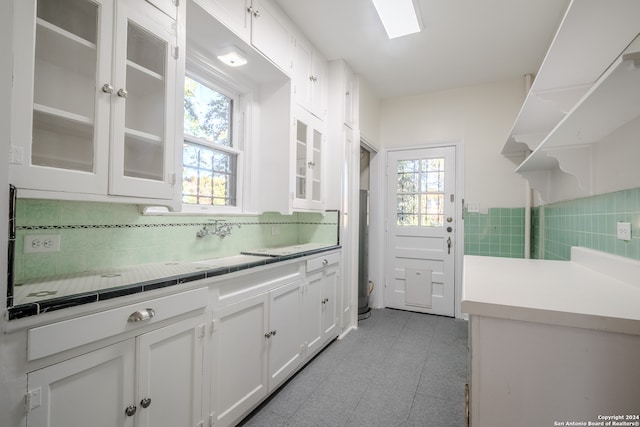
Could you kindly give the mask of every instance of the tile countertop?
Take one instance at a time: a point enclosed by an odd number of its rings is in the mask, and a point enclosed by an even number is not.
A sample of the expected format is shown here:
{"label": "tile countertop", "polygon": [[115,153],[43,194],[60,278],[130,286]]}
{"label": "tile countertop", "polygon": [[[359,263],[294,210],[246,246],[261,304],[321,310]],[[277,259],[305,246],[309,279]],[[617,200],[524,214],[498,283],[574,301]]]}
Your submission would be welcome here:
{"label": "tile countertop", "polygon": [[474,315],[558,325],[640,335],[640,261],[608,254],[584,248],[572,247],[571,261],[557,261],[471,256],[464,256],[464,275],[461,307],[463,312]]}
{"label": "tile countertop", "polygon": [[275,248],[264,248],[254,251],[264,251],[264,254],[243,253],[233,256],[201,260],[190,262],[165,262],[113,269],[91,271],[26,281],[14,287],[14,306],[8,308],[8,319],[21,318],[97,301],[102,301],[118,297],[180,284],[235,272],[251,268],[298,258],[337,249],[340,245],[312,244],[302,244]]}

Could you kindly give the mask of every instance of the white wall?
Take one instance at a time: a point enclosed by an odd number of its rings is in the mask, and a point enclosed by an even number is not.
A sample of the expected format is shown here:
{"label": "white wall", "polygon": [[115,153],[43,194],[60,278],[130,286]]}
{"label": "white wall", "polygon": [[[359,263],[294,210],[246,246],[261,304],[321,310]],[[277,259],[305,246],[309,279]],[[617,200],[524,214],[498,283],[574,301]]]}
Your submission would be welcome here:
{"label": "white wall", "polygon": [[640,186],[640,168],[637,163],[640,158],[640,116],[620,128],[594,146],[593,152],[594,162],[594,194],[600,194],[638,187]]}
{"label": "white wall", "polygon": [[438,92],[386,100],[381,103],[380,114],[381,118],[380,135],[381,144],[386,149],[411,146],[452,139],[462,139],[465,146],[465,197],[467,201],[479,202],[482,210],[492,207],[524,207],[525,181],[514,173],[515,165],[500,154],[501,150],[524,100],[524,78],[518,78],[489,84],[459,88]]}
{"label": "white wall", "polygon": [[358,77],[359,113],[359,124],[361,137],[365,139],[370,144],[378,150],[380,146],[380,102],[377,96],[372,90],[366,81],[360,76]]}

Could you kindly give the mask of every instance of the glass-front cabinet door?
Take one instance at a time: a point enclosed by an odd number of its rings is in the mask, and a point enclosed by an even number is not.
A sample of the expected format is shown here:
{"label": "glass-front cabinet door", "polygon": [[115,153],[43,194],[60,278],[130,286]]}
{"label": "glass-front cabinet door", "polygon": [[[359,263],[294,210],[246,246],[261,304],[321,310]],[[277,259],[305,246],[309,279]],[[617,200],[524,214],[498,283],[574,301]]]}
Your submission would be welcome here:
{"label": "glass-front cabinet door", "polygon": [[10,182],[21,190],[48,191],[66,194],[65,198],[82,198],[84,194],[128,196],[170,200],[173,196],[176,125],[175,108],[182,85],[176,84],[178,61],[177,22],[150,3],[136,0],[89,0],[15,0],[14,84],[12,106],[12,132],[9,165]]}
{"label": "glass-front cabinet door", "polygon": [[163,13],[143,2],[128,1],[125,7],[120,8],[116,26],[115,87],[111,175],[110,194],[137,196],[141,194],[154,198],[170,198],[173,192],[173,183],[175,179],[173,143],[167,144],[175,139],[176,61],[176,34],[172,27],[172,20]]}
{"label": "glass-front cabinet door", "polygon": [[15,37],[14,109],[12,107],[11,180],[20,188],[33,188],[92,193],[106,193],[107,183],[104,178],[108,172],[109,121],[110,95],[100,90],[99,81],[108,84],[110,77],[112,1],[71,0],[15,1],[16,26]]}
{"label": "glass-front cabinet door", "polygon": [[293,204],[293,208],[307,210],[323,210],[323,171],[324,165],[323,158],[324,154],[323,150],[324,140],[323,122],[302,108],[298,108],[295,123],[295,133],[296,137],[295,146],[295,190]]}

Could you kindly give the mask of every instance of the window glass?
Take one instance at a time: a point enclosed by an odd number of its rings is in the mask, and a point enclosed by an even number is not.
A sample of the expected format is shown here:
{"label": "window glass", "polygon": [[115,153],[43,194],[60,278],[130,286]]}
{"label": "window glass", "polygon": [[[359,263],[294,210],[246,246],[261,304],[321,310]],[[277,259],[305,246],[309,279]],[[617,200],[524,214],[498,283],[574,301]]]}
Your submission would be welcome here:
{"label": "window glass", "polygon": [[238,152],[230,147],[234,146],[232,135],[233,99],[189,77],[185,77],[184,106],[184,126],[185,140],[183,146],[183,180],[182,203],[189,204],[220,206],[237,206],[237,188]]}
{"label": "window glass", "polygon": [[444,159],[440,158],[428,159],[402,160],[397,163],[397,225],[404,226],[443,227],[444,221]]}
{"label": "window glass", "polygon": [[197,81],[185,76],[184,122],[184,130],[185,134],[204,139],[212,143],[228,146],[232,146],[232,126],[233,100],[221,93],[200,83]]}

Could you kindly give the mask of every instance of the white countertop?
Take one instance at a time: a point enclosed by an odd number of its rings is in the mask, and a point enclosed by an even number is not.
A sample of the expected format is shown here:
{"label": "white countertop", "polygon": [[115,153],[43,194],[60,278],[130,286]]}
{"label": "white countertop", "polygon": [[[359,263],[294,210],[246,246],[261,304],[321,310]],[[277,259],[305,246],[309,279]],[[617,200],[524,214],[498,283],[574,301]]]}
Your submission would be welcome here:
{"label": "white countertop", "polygon": [[583,248],[572,248],[572,261],[533,260],[476,256],[465,256],[462,301],[462,311],[468,314],[600,330],[640,335],[640,262]]}

